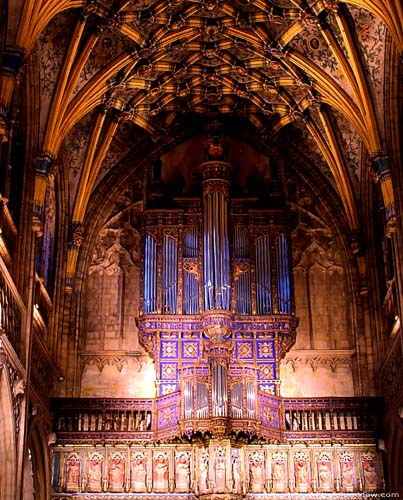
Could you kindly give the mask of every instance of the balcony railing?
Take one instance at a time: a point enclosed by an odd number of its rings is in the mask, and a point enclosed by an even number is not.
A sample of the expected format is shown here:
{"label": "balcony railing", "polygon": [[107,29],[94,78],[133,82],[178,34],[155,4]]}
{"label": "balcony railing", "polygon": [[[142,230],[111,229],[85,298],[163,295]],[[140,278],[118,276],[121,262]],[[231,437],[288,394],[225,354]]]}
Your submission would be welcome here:
{"label": "balcony railing", "polygon": [[[80,398],[73,399],[65,398],[52,399],[52,408],[54,419],[54,429],[60,442],[71,442],[98,439],[124,442],[128,440],[147,441],[179,437],[185,434],[190,440],[193,433],[213,432],[217,424],[214,419],[198,421],[179,420],[180,392],[152,400]],[[381,401],[377,398],[356,398],[286,399],[271,397],[269,402],[265,404],[263,396],[259,409],[259,418],[252,420],[227,419],[229,422],[219,422],[220,426],[233,435],[240,433],[251,440],[257,437],[279,440],[281,442],[307,441],[319,439],[330,442],[335,441],[352,440],[366,442],[375,440],[378,429],[378,412],[381,407]]]}
{"label": "balcony railing", "polygon": [[18,234],[13,220],[7,206],[6,202],[7,201],[0,196],[0,254],[4,259],[9,266],[12,256],[15,250],[17,239]]}
{"label": "balcony railing", "polygon": [[369,439],[375,435],[379,429],[379,413],[382,408],[382,399],[378,398],[321,398],[315,399],[302,398],[298,399],[283,399],[283,413],[282,426],[287,440],[328,438],[332,439],[353,437],[357,439]]}
{"label": "balcony railing", "polygon": [[25,347],[22,340],[22,327],[25,316],[25,306],[2,259],[0,259],[0,331],[5,334],[20,360],[24,365],[25,359]]}

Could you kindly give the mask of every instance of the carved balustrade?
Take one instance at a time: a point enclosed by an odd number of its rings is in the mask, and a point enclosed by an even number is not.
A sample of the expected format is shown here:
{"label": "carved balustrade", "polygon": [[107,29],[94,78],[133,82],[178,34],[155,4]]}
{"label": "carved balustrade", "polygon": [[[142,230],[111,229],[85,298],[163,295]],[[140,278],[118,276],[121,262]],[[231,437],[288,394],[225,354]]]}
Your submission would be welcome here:
{"label": "carved balustrade", "polygon": [[54,398],[52,402],[52,409],[54,416],[54,430],[57,434],[59,440],[66,441],[86,436],[91,439],[97,439],[103,436],[115,437],[119,435],[121,439],[129,438],[129,435],[146,440],[150,438],[150,432],[153,427],[152,415],[155,410],[155,403],[151,400],[145,400],[90,398]]}
{"label": "carved balustrade", "polygon": [[6,200],[0,197],[0,254],[8,265],[11,261],[11,256],[13,255],[16,245],[18,233],[6,203]]}
{"label": "carved balustrade", "polygon": [[36,310],[40,315],[46,327],[47,326],[53,309],[53,305],[42,279],[36,274],[35,281],[34,306]]}
{"label": "carved balustrade", "polygon": [[25,361],[25,347],[22,338],[22,328],[25,318],[25,306],[2,259],[0,259],[0,329],[6,336],[23,365]]}
{"label": "carved balustrade", "polygon": [[[52,409],[54,416],[54,430],[58,436],[58,440],[65,443],[77,441],[99,439],[124,442],[133,439],[139,441],[181,439],[195,440],[206,434],[214,436],[217,423],[214,418],[198,420],[194,419],[180,420],[180,393],[176,392],[153,400],[80,398],[58,398],[52,400]],[[260,404],[256,419],[231,419],[231,425],[225,426],[229,436],[240,437],[252,443],[256,439],[280,442],[306,442],[320,439],[328,442],[347,441],[371,442],[376,438],[378,430],[378,413],[381,407],[381,400],[377,398],[324,398],[318,399],[302,398],[294,399],[273,397],[258,393]]]}
{"label": "carved balustrade", "polygon": [[282,426],[284,430],[284,435],[287,440],[310,439],[346,439],[353,438],[359,440],[373,439],[378,432],[380,423],[378,416],[383,404],[382,399],[378,398],[318,398],[314,399],[304,398],[292,399],[283,399],[283,411]]}

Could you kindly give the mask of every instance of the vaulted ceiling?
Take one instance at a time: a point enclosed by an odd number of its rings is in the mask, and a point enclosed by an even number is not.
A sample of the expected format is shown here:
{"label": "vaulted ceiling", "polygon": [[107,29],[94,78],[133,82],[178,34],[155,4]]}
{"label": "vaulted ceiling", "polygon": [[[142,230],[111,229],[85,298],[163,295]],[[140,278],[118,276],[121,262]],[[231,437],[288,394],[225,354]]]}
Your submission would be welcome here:
{"label": "vaulted ceiling", "polygon": [[69,216],[72,223],[83,224],[90,198],[110,172],[128,156],[141,160],[147,156],[161,156],[180,141],[199,133],[214,119],[224,123],[227,132],[265,151],[280,145],[301,154],[330,186],[339,197],[349,229],[356,232],[359,228],[360,181],[363,168],[368,168],[368,157],[380,154],[385,148],[384,71],[385,51],[391,39],[399,52],[403,50],[403,9],[394,0],[355,0],[347,3],[336,0],[32,0],[23,2],[10,2],[8,15],[11,26],[8,43],[24,49],[31,56],[32,78],[37,83],[38,130],[37,149],[51,160],[58,158],[63,169],[68,169],[69,189]]}

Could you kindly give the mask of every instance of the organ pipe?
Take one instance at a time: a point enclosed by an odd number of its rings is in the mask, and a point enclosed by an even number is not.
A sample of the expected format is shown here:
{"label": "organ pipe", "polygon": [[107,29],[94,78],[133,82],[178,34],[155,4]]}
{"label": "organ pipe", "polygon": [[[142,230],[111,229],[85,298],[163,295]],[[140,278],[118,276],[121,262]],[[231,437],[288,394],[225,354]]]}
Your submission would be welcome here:
{"label": "organ pipe", "polygon": [[254,384],[251,382],[247,382],[246,389],[246,394],[247,402],[246,400],[247,412],[247,418],[250,419],[255,419],[256,417],[256,396]]}
{"label": "organ pipe", "polygon": [[186,258],[197,258],[198,254],[198,244],[197,229],[196,225],[186,229],[184,236],[184,241],[183,256]]}
{"label": "organ pipe", "polygon": [[269,235],[264,235],[256,240],[255,252],[256,264],[256,294],[257,310],[258,314],[272,314],[272,302],[271,279],[270,245]]}
{"label": "organ pipe", "polygon": [[239,276],[235,283],[236,310],[237,314],[251,314],[251,295],[250,276],[250,272],[245,272]]}
{"label": "organ pipe", "polygon": [[157,296],[157,247],[155,239],[149,234],[146,236],[145,247],[145,256],[144,263],[145,261],[144,280],[144,311],[147,313],[152,313],[156,312]]}
{"label": "organ pipe", "polygon": [[249,249],[248,232],[246,228],[236,223],[235,229],[234,242],[234,258],[249,258]]}
{"label": "organ pipe", "polygon": [[232,417],[235,418],[242,418],[243,414],[242,409],[242,383],[237,383],[232,385],[231,392],[231,407]]}
{"label": "organ pipe", "polygon": [[193,385],[191,381],[187,381],[184,386],[184,399],[183,397],[184,405],[184,417],[185,419],[189,419],[193,418],[193,406],[194,392]]}
{"label": "organ pipe", "polygon": [[213,412],[213,416],[220,417],[227,417],[227,370],[223,365],[219,364],[214,364],[212,371],[212,394]]}
{"label": "organ pipe", "polygon": [[219,189],[214,190],[209,184],[210,188],[206,190],[204,197],[204,294],[205,310],[220,309],[230,310],[230,263],[229,248],[228,225],[228,211],[226,195]]}
{"label": "organ pipe", "polygon": [[[182,308],[184,314],[195,314],[199,313],[198,282],[197,275],[194,267],[192,273],[186,269],[184,270],[183,279],[183,292],[182,297],[183,301]],[[184,240],[183,257],[190,260],[191,264],[196,265],[195,260],[198,256],[198,227],[196,226],[187,227],[184,233]]]}
{"label": "organ pipe", "polygon": [[278,307],[279,313],[290,314],[291,310],[291,295],[290,282],[289,263],[288,246],[286,236],[282,233],[276,242],[276,253],[277,275],[278,301]]}
{"label": "organ pipe", "polygon": [[176,239],[168,235],[164,235],[163,246],[163,255],[162,262],[163,262],[162,275],[163,311],[167,313],[174,314],[177,312],[177,264],[178,252]]}
{"label": "organ pipe", "polygon": [[198,283],[197,279],[195,275],[189,272],[185,271],[183,278],[183,314],[196,314],[199,312],[198,295]]}
{"label": "organ pipe", "polygon": [[208,388],[206,384],[198,382],[197,387],[197,419],[205,419],[209,417],[209,409],[208,392]]}

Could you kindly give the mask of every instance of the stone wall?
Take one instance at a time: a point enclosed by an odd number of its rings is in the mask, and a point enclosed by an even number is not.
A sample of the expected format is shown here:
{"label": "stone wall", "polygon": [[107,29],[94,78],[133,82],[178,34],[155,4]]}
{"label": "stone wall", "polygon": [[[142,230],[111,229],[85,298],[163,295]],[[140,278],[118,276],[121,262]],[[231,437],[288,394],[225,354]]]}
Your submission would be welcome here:
{"label": "stone wall", "polygon": [[95,242],[93,256],[87,273],[85,313],[85,348],[81,355],[81,397],[111,397],[144,398],[155,397],[155,372],[152,360],[139,344],[136,322],[139,307],[140,273],[139,269],[140,257],[140,234],[137,226],[138,204],[129,204],[108,221],[100,231]]}
{"label": "stone wall", "polygon": [[309,397],[354,396],[354,331],[351,319],[352,314],[351,289],[348,279],[348,275],[335,238],[326,224],[315,212],[315,208],[311,199],[306,196],[300,200],[296,214],[297,222],[292,233],[293,273],[295,296],[296,315],[299,319],[296,342],[281,364],[281,395],[285,397]]}

